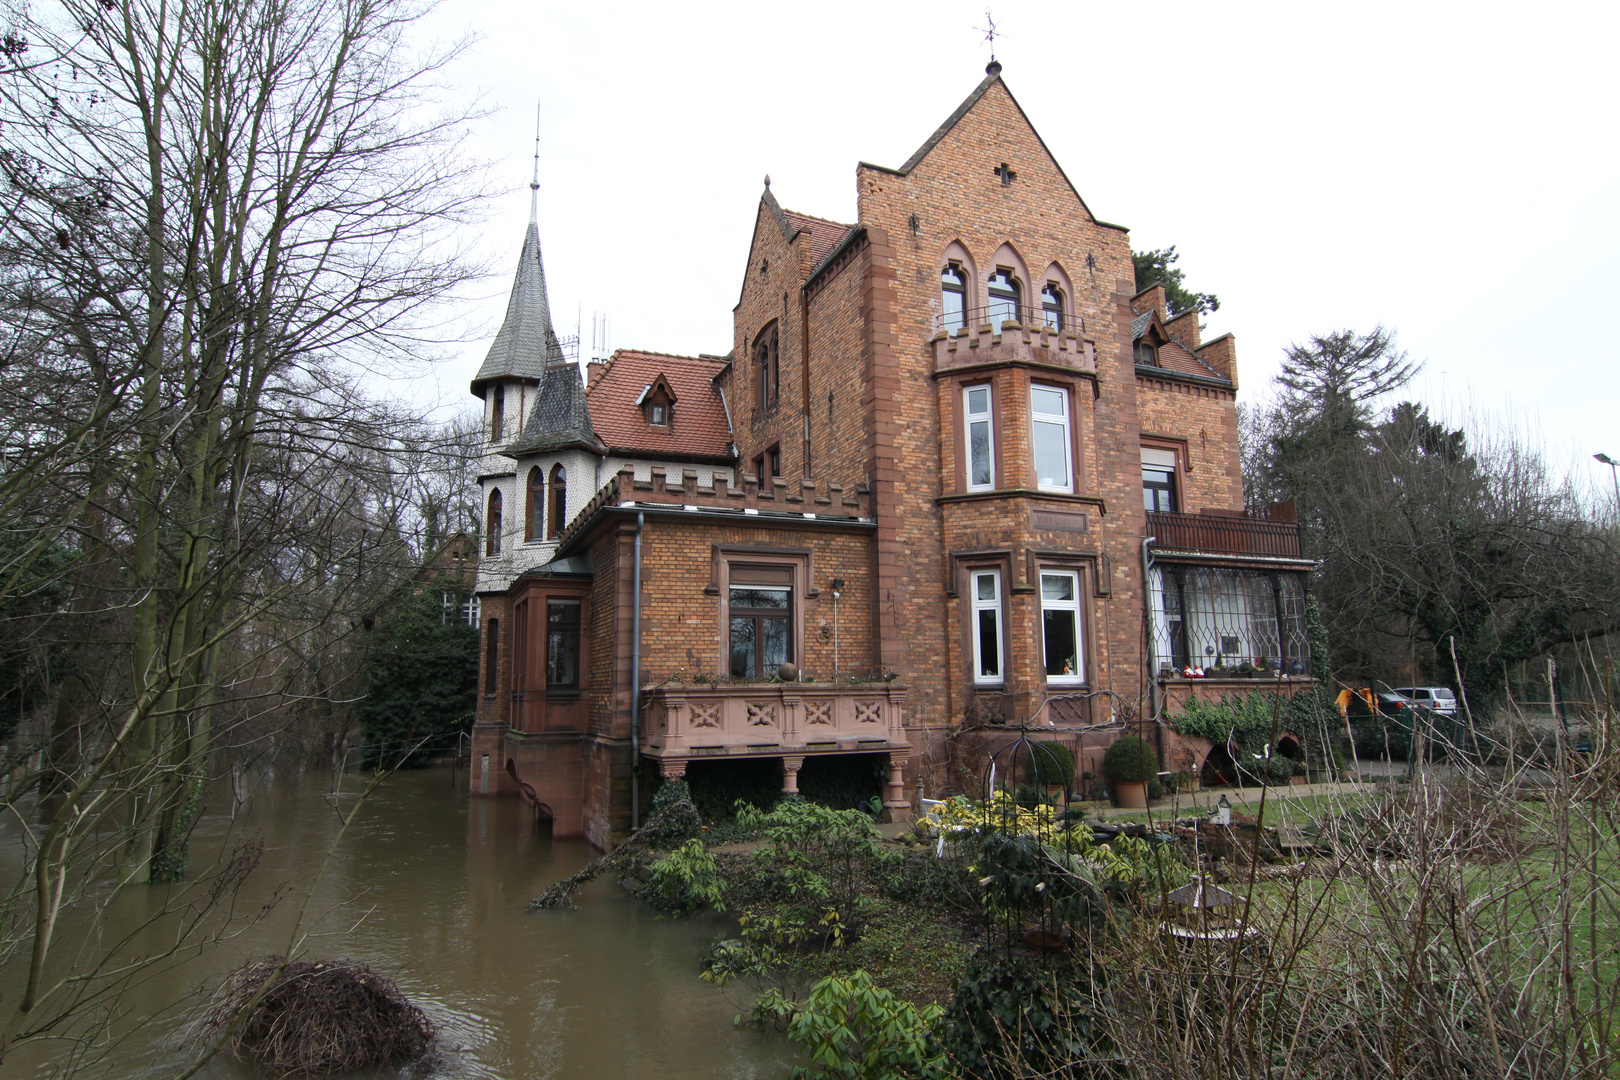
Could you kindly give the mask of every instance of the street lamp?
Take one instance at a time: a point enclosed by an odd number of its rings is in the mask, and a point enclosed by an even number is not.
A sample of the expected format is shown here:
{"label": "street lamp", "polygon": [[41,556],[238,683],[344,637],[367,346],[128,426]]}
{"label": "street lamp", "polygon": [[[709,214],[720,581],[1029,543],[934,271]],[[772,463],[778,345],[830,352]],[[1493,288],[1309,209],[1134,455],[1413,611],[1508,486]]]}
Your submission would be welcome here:
{"label": "street lamp", "polygon": [[1617,511],[1620,511],[1620,462],[1610,457],[1605,453],[1594,454],[1595,460],[1609,466],[1611,470],[1611,477],[1615,485],[1615,490]]}

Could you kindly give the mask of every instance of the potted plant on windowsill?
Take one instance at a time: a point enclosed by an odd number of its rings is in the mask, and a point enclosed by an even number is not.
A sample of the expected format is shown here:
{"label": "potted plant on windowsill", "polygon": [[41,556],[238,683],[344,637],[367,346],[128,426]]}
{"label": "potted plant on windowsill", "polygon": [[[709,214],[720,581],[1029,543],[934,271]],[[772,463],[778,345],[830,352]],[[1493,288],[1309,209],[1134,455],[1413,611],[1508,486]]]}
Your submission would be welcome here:
{"label": "potted plant on windowsill", "polygon": [[1141,737],[1126,735],[1115,741],[1108,749],[1104,757],[1104,771],[1113,783],[1116,806],[1128,809],[1144,809],[1148,807],[1147,782],[1157,775],[1157,760],[1150,746]]}

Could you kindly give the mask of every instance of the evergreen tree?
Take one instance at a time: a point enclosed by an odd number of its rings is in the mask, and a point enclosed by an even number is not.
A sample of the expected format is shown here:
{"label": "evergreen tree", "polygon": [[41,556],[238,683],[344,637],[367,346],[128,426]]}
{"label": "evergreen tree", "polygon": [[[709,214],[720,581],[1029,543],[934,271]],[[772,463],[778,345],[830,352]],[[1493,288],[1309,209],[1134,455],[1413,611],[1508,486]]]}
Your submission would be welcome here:
{"label": "evergreen tree", "polygon": [[1174,266],[1180,259],[1175,247],[1132,253],[1137,292],[1156,284],[1164,285],[1171,315],[1178,315],[1188,311],[1196,311],[1202,315],[1218,310],[1220,300],[1213,294],[1193,292],[1184,285],[1184,271]]}
{"label": "evergreen tree", "polygon": [[446,615],[439,591],[430,588],[418,593],[404,595],[380,615],[369,635],[361,668],[368,692],[354,707],[354,717],[361,725],[367,749],[364,760],[372,764],[423,764],[427,751],[454,746],[457,733],[470,730],[475,711],[478,664],[478,631],[459,617],[459,607]]}

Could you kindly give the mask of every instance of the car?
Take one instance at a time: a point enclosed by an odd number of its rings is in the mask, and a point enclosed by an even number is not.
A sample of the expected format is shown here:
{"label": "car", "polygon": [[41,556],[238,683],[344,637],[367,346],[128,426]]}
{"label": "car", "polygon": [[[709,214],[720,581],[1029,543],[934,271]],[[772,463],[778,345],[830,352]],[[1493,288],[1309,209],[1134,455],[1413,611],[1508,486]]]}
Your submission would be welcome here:
{"label": "car", "polygon": [[1414,708],[1414,702],[1410,699],[1397,692],[1381,692],[1376,694],[1378,712],[1382,715],[1388,717],[1404,717]]}
{"label": "car", "polygon": [[1393,693],[1403,697],[1418,705],[1426,707],[1437,713],[1449,716],[1455,715],[1457,708],[1457,701],[1451,688],[1442,686],[1396,688]]}

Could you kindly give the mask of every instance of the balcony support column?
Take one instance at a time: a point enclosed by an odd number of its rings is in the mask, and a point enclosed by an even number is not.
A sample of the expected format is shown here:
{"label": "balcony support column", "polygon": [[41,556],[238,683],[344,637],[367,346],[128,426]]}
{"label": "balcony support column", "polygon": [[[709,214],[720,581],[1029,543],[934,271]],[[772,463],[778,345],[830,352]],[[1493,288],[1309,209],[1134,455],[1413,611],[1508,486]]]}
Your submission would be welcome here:
{"label": "balcony support column", "polygon": [[905,798],[903,768],[906,757],[905,753],[890,753],[888,763],[888,781],[886,787],[886,797],[883,804],[889,822],[903,822],[911,819],[911,803]]}
{"label": "balcony support column", "polygon": [[798,795],[797,777],[804,761],[804,755],[791,755],[782,757],[783,775],[783,796]]}
{"label": "balcony support column", "polygon": [[660,758],[659,765],[661,776],[666,780],[684,780],[688,761],[683,758]]}

